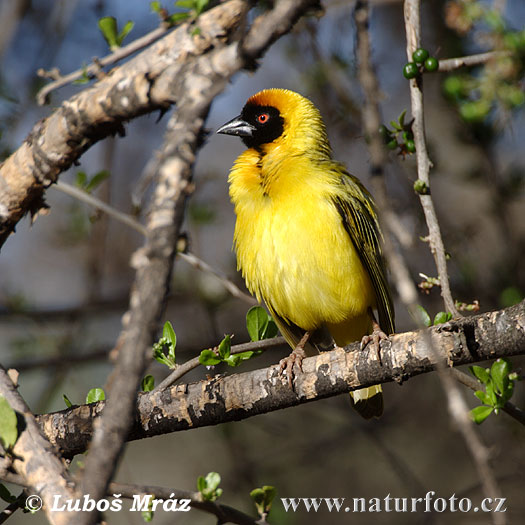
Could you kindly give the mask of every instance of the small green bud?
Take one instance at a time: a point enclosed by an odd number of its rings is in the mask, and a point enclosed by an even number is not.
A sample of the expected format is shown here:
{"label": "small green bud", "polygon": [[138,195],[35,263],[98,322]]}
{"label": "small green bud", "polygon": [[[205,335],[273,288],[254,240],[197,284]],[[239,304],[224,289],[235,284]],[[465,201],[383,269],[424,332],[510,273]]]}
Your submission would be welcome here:
{"label": "small green bud", "polygon": [[429,189],[425,181],[421,180],[422,179],[417,179],[414,183],[414,191],[419,194],[424,195],[429,194]]}
{"label": "small green bud", "polygon": [[405,147],[408,153],[413,153],[416,151],[415,142],[412,140],[407,140],[405,143]]}

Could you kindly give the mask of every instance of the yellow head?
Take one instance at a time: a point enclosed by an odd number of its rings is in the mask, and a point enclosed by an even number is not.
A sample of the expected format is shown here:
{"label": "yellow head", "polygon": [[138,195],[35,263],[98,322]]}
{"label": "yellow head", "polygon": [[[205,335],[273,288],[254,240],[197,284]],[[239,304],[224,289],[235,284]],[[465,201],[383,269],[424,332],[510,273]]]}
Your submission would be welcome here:
{"label": "yellow head", "polygon": [[319,112],[312,102],[304,97],[292,91],[283,89],[266,89],[249,98],[240,115],[227,123],[216,131],[220,133],[239,136],[248,148],[252,148],[264,154],[279,150],[284,152],[288,155],[304,154],[317,157],[331,157],[331,151],[323,121]]}

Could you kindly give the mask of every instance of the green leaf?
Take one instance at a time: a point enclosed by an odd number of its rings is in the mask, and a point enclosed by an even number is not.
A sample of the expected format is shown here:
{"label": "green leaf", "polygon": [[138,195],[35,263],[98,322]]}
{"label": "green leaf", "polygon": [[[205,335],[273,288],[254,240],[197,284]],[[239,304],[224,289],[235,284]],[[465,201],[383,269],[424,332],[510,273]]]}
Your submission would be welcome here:
{"label": "green leaf", "polygon": [[151,510],[145,510],[147,511],[142,511],[142,517],[144,521],[148,523],[152,521],[154,516],[154,512]]}
{"label": "green leaf", "polygon": [[16,442],[18,435],[17,416],[15,410],[10,405],[4,396],[0,395],[0,442],[5,450],[9,450]]}
{"label": "green leaf", "polygon": [[82,67],[82,72],[81,76],[73,81],[72,83],[76,85],[80,85],[88,83],[91,79],[90,75],[88,73],[87,66],[84,64]]}
{"label": "green leaf", "polygon": [[169,351],[169,355],[175,363],[175,350],[177,341],[175,332],[171,323],[171,322],[167,321],[163,327],[163,337],[168,341]]}
{"label": "green leaf", "polygon": [[485,392],[481,390],[479,390],[474,393],[474,394],[481,402],[488,405],[490,404],[490,400],[489,398]]}
{"label": "green leaf", "polygon": [[199,476],[197,480],[197,487],[198,491],[202,493],[205,490],[207,486],[205,478],[203,476]]}
{"label": "green leaf", "polygon": [[436,325],[442,324],[447,322],[451,320],[453,315],[449,312],[445,312],[441,311],[436,314],[433,324]]}
{"label": "green leaf", "polygon": [[167,20],[170,24],[174,25],[190,17],[189,13],[185,12],[186,13],[175,13],[169,16]]}
{"label": "green leaf", "polygon": [[222,495],[222,489],[218,488],[221,479],[219,474],[215,472],[210,472],[204,479],[201,475],[197,480],[197,487],[199,491],[202,495],[204,500],[210,501],[214,501]]}
{"label": "green leaf", "polygon": [[230,355],[231,356],[224,360],[228,365],[232,366],[236,366],[240,365],[243,361],[246,361],[252,357],[257,354],[252,350],[248,350],[248,351]]}
{"label": "green leaf", "polygon": [[209,350],[204,350],[200,353],[199,357],[199,361],[202,365],[209,366],[213,366],[219,364],[222,360],[221,358],[217,356],[213,350],[207,349]]}
{"label": "green leaf", "polygon": [[505,390],[502,394],[500,398],[500,407],[504,406],[506,402],[510,400],[513,394],[514,388],[514,382],[511,380],[509,380],[509,384],[507,386]]}
{"label": "green leaf", "polygon": [[252,306],[248,311],[246,317],[246,324],[248,332],[252,341],[257,341],[261,340],[264,333],[267,327],[269,320],[269,316],[265,309],[260,306]]}
{"label": "green leaf", "polygon": [[155,385],[155,381],[153,376],[151,375],[146,375],[143,379],[141,383],[141,390],[145,392],[149,392],[153,390]]}
{"label": "green leaf", "polygon": [[277,492],[274,486],[265,486],[261,488],[256,488],[250,492],[250,496],[254,502],[258,512],[261,516],[268,513],[270,511],[272,503],[275,497]]}
{"label": "green leaf", "polygon": [[510,363],[507,359],[500,358],[493,363],[491,367],[490,374],[497,392],[500,394],[504,393],[508,387],[510,381],[508,377],[511,371],[512,367]]}
{"label": "green leaf", "polygon": [[12,503],[18,498],[9,492],[11,491],[9,491],[1,482],[0,484],[0,498],[6,502],[8,503]]}
{"label": "green leaf", "polygon": [[195,5],[195,0],[179,0],[175,2],[175,6],[178,7],[186,9],[193,9]]}
{"label": "green leaf", "polygon": [[94,388],[90,389],[86,397],[86,402],[87,404],[100,401],[105,400],[105,393],[103,389],[101,388]]}
{"label": "green leaf", "polygon": [[226,335],[220,343],[218,349],[219,357],[223,360],[227,359],[230,355],[231,347],[231,339],[230,335]]}
{"label": "green leaf", "polygon": [[476,365],[469,367],[470,372],[482,383],[486,385],[490,382],[490,375],[487,369],[481,367]]}
{"label": "green leaf", "polygon": [[208,488],[212,490],[213,490],[217,489],[220,483],[221,479],[221,477],[219,473],[215,472],[211,472],[207,474],[206,479],[206,483]]}
{"label": "green leaf", "polygon": [[135,25],[133,21],[127,21],[126,23],[120,32],[117,38],[117,44],[119,47],[121,46],[123,41],[126,37],[131,31]]}
{"label": "green leaf", "polygon": [[98,26],[110,48],[114,48],[119,47],[117,40],[118,38],[117,22],[115,17],[110,16],[101,18],[98,22]]}
{"label": "green leaf", "polygon": [[152,12],[159,13],[162,7],[160,1],[151,1],[150,4],[150,8]]}
{"label": "green leaf", "polygon": [[498,406],[498,398],[496,393],[494,389],[494,385],[491,379],[486,385],[486,393],[490,402],[488,404],[494,407]]}
{"label": "green leaf", "polygon": [[87,175],[84,171],[80,171],[76,173],[75,181],[75,185],[80,188],[85,189],[87,182]]}
{"label": "green leaf", "polygon": [[404,110],[400,115],[398,118],[399,126],[400,124],[401,129],[404,129],[404,119],[406,114],[406,110]]}
{"label": "green leaf", "polygon": [[475,423],[480,424],[494,411],[493,407],[489,406],[478,406],[471,410],[470,413],[472,418]]}
{"label": "green leaf", "polygon": [[273,318],[269,317],[268,323],[265,330],[264,330],[262,339],[270,339],[276,337],[278,333],[278,329],[277,325],[273,319]]}
{"label": "green leaf", "polygon": [[201,13],[205,11],[209,3],[209,0],[195,0],[194,2],[194,6],[195,12],[197,16],[201,14]]}
{"label": "green leaf", "polygon": [[241,357],[237,354],[233,354],[228,357],[229,358],[224,359],[224,362],[228,364],[229,366],[234,367],[238,366],[242,361]]}
{"label": "green leaf", "polygon": [[391,127],[396,131],[402,131],[403,128],[400,125],[397,121],[393,120],[391,120],[390,123]]}
{"label": "green leaf", "polygon": [[63,399],[67,408],[71,408],[73,405],[73,404],[70,400],[66,394],[63,394]]}
{"label": "green leaf", "polygon": [[102,170],[94,175],[91,179],[85,186],[85,191],[90,192],[97,188],[103,181],[107,179],[110,175],[109,171],[105,170]]}
{"label": "green leaf", "polygon": [[431,319],[427,311],[421,305],[417,305],[417,307],[419,311],[420,316],[420,320],[424,325],[428,327],[431,326]]}

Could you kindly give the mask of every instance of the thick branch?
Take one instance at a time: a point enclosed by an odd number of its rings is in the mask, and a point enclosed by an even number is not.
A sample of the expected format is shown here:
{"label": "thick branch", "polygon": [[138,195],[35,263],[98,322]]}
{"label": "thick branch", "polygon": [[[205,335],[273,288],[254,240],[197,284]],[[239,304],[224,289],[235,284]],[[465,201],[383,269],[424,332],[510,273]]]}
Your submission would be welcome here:
{"label": "thick branch", "polygon": [[13,384],[4,368],[0,367],[0,392],[6,399],[9,404],[20,416],[18,425],[19,435],[11,453],[12,461],[11,465],[13,470],[21,476],[25,484],[30,487],[32,492],[40,495],[44,503],[44,508],[50,523],[59,525],[68,523],[72,516],[71,512],[55,513],[50,512],[54,496],[59,495],[65,499],[74,497],[71,479],[64,464],[57,455],[55,449],[44,436],[33,415]]}
{"label": "thick branch", "polygon": [[57,180],[59,174],[69,168],[93,144],[108,136],[123,132],[123,123],[145,113],[168,108],[180,98],[180,79],[183,72],[188,70],[210,49],[226,43],[237,28],[248,7],[243,0],[230,0],[201,15],[198,22],[200,33],[197,37],[191,35],[191,27],[187,23],[182,25],[92,86],[66,101],[48,117],[36,124],[26,140],[0,167],[0,247],[26,212],[35,214],[44,206],[43,197],[45,188]]}
{"label": "thick branch", "polygon": [[[139,394],[135,412],[135,423],[128,437],[131,440],[237,420],[340,394],[366,386],[395,381],[400,382],[435,369],[435,354],[428,345],[428,334],[434,347],[442,350],[444,364],[457,366],[500,357],[525,354],[525,301],[508,309],[457,320],[428,329],[400,334],[392,336],[392,347],[382,349],[380,365],[374,352],[360,352],[357,344],[350,345],[344,350],[336,350],[305,359],[303,363],[304,373],[297,377],[293,392],[278,373],[278,366],[222,377],[196,383],[172,386],[169,390],[152,394]],[[39,416],[39,421],[46,435],[68,456],[84,451],[92,433],[93,420],[103,409],[105,403],[99,402]]]}

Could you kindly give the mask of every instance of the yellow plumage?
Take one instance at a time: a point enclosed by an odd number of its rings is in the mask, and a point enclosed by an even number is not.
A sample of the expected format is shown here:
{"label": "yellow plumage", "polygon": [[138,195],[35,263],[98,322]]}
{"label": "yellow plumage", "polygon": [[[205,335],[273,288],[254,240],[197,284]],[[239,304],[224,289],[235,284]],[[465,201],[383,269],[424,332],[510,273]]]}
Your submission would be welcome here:
{"label": "yellow plumage", "polygon": [[328,330],[337,345],[342,346],[372,332],[372,319],[367,310],[378,309],[381,328],[389,333],[393,332],[393,308],[386,279],[379,240],[380,234],[373,203],[369,194],[357,179],[347,173],[343,165],[332,160],[330,147],[320,113],[309,100],[291,91],[274,89],[260,92],[249,99],[240,117],[223,126],[219,132],[239,135],[250,147],[238,157],[229,175],[230,193],[237,217],[234,240],[238,263],[250,292],[267,305],[291,347],[296,345],[304,331]]}

